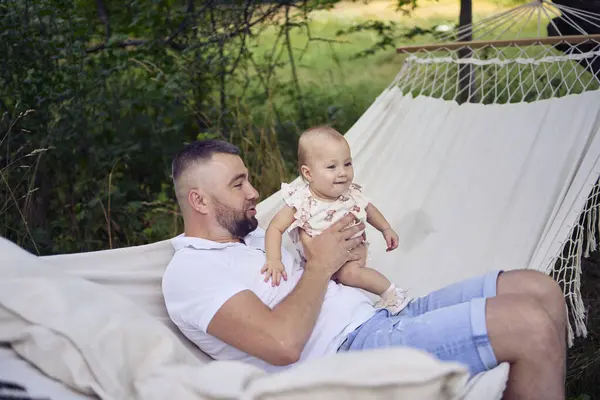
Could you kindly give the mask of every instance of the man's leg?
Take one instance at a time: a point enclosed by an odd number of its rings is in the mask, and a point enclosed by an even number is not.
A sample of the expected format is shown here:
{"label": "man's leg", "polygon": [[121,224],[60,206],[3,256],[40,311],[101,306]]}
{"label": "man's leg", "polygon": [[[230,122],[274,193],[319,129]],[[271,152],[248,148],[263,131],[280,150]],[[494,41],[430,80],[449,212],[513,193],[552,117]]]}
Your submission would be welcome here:
{"label": "man's leg", "polygon": [[554,323],[560,341],[566,344],[567,322],[566,306],[564,296],[561,288],[555,280],[543,273],[532,270],[515,270],[505,272],[499,276],[497,286],[497,295],[501,296],[506,295],[522,295],[533,297],[546,311]]}
{"label": "man's leg", "polygon": [[338,351],[349,351],[400,346],[418,348],[430,353],[442,360],[460,362],[469,367],[471,375],[496,367],[497,362],[486,331],[485,308],[485,298],[496,296],[497,282],[499,270],[450,285],[413,300],[399,315],[391,316],[385,311],[381,311],[351,334]]}
{"label": "man's leg", "polygon": [[420,315],[439,309],[467,302],[473,299],[493,297],[497,295],[498,281],[502,271],[493,271],[486,274],[467,279],[463,281],[457,282],[434,291],[425,296],[414,299],[402,313],[412,317]]}
{"label": "man's leg", "polygon": [[557,333],[555,324],[550,317],[548,313],[534,297],[522,295],[500,295],[486,300],[486,321],[488,336],[495,355],[499,362],[510,362],[509,380],[504,399],[532,399],[563,400],[565,396],[565,376],[564,372],[565,356],[565,343]]}
{"label": "man's leg", "polygon": [[[443,360],[462,362],[468,366],[473,374],[492,368],[499,362],[510,362],[511,370],[505,398],[532,399],[564,399],[564,342],[557,333],[556,324],[550,316],[551,309],[559,310],[555,284],[533,273],[525,271],[525,274],[503,273],[509,279],[497,278],[498,274],[494,273],[448,286],[416,300],[399,315],[386,318],[379,314],[350,336],[341,350],[346,351],[397,346],[406,346],[422,349]],[[548,299],[549,312],[540,304]],[[522,278],[521,284],[512,281],[518,278]],[[511,290],[528,294],[511,294]],[[496,293],[497,289],[503,293]]]}
{"label": "man's leg", "polygon": [[[493,272],[482,276],[453,284],[433,292],[427,296],[415,300],[410,306],[409,314],[414,316],[470,300],[479,297],[490,297],[510,295],[517,295],[529,297],[537,301],[542,308],[547,312],[554,324],[556,333],[560,342],[564,343],[564,353],[566,353],[566,344],[567,322],[566,306],[563,293],[557,282],[546,274],[532,270],[513,270],[500,273]],[[566,369],[566,354],[563,361]]]}
{"label": "man's leg", "polygon": [[414,316],[400,314],[392,317],[382,317],[380,313],[364,324],[341,350],[350,351],[402,346],[421,349],[444,361],[455,361],[466,365],[472,375],[488,370],[503,362],[510,363],[510,373],[504,399],[534,400],[565,400],[563,358],[564,343],[560,342],[555,332],[555,326],[545,309],[532,296],[514,295],[504,295],[490,298],[476,298],[469,301],[438,309]]}
{"label": "man's leg", "polygon": [[[540,363],[547,371],[539,371],[561,387],[556,389],[560,393],[564,392],[564,386],[566,371],[566,350],[567,318],[566,307],[563,292],[555,280],[543,273],[531,270],[515,270],[503,273],[498,280],[497,294],[500,301],[512,301],[516,298],[528,302],[535,301],[547,314],[552,323],[552,326],[538,327],[538,335],[549,336],[541,341],[547,341],[547,347],[541,357],[548,353],[548,364]],[[505,334],[501,325],[496,326],[492,320],[498,312],[494,309],[496,301],[489,301],[488,306],[488,329],[493,348],[497,352],[503,353],[507,341],[501,337]],[[511,369],[511,379],[518,382],[521,378],[524,385],[529,377],[521,373],[520,369],[529,369],[521,363],[514,363]],[[535,340],[526,340],[528,345],[537,346]],[[508,319],[508,315],[500,318]],[[515,313],[521,312],[515,309]],[[530,353],[534,353],[533,348]]]}

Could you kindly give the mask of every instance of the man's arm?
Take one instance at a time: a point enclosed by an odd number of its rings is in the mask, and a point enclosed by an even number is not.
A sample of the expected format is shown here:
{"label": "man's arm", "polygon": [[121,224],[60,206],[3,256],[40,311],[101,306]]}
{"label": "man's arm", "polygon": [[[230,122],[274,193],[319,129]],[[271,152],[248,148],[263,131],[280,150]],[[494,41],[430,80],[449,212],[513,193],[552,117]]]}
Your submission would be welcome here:
{"label": "man's arm", "polygon": [[253,292],[246,290],[239,293],[230,298],[215,314],[208,326],[207,333],[238,349],[274,365],[286,365],[296,362],[313,329],[323,301],[329,278],[324,272],[306,270],[295,289],[271,311]]}
{"label": "man's arm", "polygon": [[322,305],[328,283],[331,277],[341,266],[355,257],[348,251],[363,241],[362,237],[350,239],[365,227],[361,224],[345,229],[353,220],[353,215],[347,215],[315,238],[303,240],[307,261],[303,275],[296,286],[284,300],[271,310],[253,293],[247,290],[236,294],[223,304],[214,316],[208,326],[207,333],[247,353],[274,365],[287,365],[297,361],[313,330]]}

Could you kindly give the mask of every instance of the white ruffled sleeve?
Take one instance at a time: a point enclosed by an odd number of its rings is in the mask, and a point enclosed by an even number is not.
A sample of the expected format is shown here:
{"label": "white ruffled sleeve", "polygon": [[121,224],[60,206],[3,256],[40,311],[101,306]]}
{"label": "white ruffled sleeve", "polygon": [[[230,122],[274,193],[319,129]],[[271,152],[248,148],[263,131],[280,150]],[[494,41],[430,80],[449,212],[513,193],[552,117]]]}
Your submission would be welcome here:
{"label": "white ruffled sleeve", "polygon": [[296,209],[296,210],[300,210],[303,204],[305,195],[302,187],[298,185],[282,183],[281,187],[281,191],[283,199],[285,204]]}
{"label": "white ruffled sleeve", "polygon": [[365,195],[364,195],[362,186],[354,183],[352,183],[349,188],[349,190],[350,194],[358,206],[359,206],[363,209],[366,209],[370,201]]}
{"label": "white ruffled sleeve", "polygon": [[295,184],[290,184],[282,183],[281,190],[282,196],[286,205],[295,208],[294,221],[288,230],[292,231],[296,228],[306,228],[306,224],[311,216],[309,200],[310,195],[310,191],[305,183]]}

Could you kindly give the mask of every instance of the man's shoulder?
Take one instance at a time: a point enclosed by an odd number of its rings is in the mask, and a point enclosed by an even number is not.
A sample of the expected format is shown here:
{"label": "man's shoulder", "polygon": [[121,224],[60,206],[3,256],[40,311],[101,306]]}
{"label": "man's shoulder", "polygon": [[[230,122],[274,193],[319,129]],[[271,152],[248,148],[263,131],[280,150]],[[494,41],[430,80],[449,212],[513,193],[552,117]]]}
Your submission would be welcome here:
{"label": "man's shoulder", "polygon": [[227,244],[213,241],[198,237],[188,236],[184,234],[180,234],[170,240],[171,244],[176,252],[184,249],[205,250],[213,250],[220,249],[227,246]]}
{"label": "man's shoulder", "polygon": [[224,252],[216,252],[211,250],[201,249],[197,249],[190,247],[184,247],[176,250],[163,273],[162,282],[163,290],[165,286],[178,285],[183,281],[210,274],[216,269],[222,268],[224,264],[228,264]]}
{"label": "man's shoulder", "polygon": [[209,249],[198,249],[190,247],[185,247],[176,250],[167,266],[167,271],[170,269],[186,269],[192,267],[196,268],[198,266],[208,266],[226,262],[226,253]]}

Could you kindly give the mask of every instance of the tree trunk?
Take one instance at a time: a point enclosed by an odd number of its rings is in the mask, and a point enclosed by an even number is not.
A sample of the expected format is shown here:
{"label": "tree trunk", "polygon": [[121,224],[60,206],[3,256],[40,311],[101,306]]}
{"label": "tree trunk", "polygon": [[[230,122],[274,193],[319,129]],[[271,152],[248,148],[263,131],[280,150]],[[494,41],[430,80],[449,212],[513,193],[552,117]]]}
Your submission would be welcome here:
{"label": "tree trunk", "polygon": [[[475,79],[475,70],[472,64],[459,64],[459,76],[457,101],[461,104],[465,102],[477,102]],[[472,21],[472,0],[460,0],[461,8],[460,7],[459,28],[467,26],[470,27],[459,35],[458,41],[472,41],[472,31],[471,27]],[[473,52],[470,48],[465,48],[458,49],[458,54],[459,58],[467,58],[472,56]]]}

